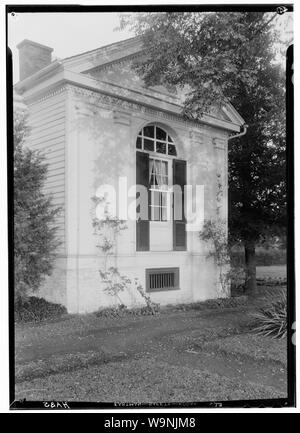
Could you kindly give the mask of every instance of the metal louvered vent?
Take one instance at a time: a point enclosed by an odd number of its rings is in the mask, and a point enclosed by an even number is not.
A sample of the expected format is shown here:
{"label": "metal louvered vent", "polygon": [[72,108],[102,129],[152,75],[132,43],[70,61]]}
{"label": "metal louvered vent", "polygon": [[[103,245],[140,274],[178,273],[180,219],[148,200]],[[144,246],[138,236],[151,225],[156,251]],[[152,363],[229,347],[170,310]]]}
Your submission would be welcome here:
{"label": "metal louvered vent", "polygon": [[146,292],[156,291],[171,290],[179,289],[179,268],[160,268],[156,269],[146,269]]}

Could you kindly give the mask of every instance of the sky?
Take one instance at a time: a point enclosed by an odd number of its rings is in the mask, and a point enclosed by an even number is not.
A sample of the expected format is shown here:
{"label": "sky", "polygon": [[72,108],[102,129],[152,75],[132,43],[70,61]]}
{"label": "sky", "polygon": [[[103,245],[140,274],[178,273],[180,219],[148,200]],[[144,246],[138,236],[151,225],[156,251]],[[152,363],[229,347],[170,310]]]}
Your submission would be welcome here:
{"label": "sky", "polygon": [[[59,58],[63,58],[98,48],[105,45],[135,36],[127,30],[117,30],[119,23],[119,14],[115,12],[108,13],[100,12],[98,13],[95,12],[91,13],[21,13],[8,16],[8,44],[13,53],[13,82],[16,83],[19,77],[18,52],[16,45],[26,38],[39,43],[46,45],[54,49],[53,56]],[[277,16],[277,25],[281,32],[289,39],[291,39],[292,20],[287,19],[293,14],[286,14]]]}
{"label": "sky", "polygon": [[[132,36],[126,32],[113,32],[114,27],[119,24],[116,14],[105,15],[92,13],[90,18],[82,15],[70,16],[72,14],[60,14],[52,15],[52,19],[46,18],[45,14],[23,14],[12,19],[8,16],[8,29],[9,45],[13,52],[15,60],[14,67],[17,72],[18,66],[16,44],[27,38],[54,48],[55,56],[63,58]],[[0,217],[1,221],[0,230],[0,258],[1,284],[5,290],[0,290],[0,353],[5,355],[0,358],[0,381],[1,385],[0,400],[0,412],[10,412],[8,405],[9,400],[8,393],[9,388],[8,359],[8,350],[9,346],[8,339],[8,288],[7,271],[8,267],[7,204],[7,172],[6,168],[7,156],[7,133],[6,129],[7,115],[7,106],[3,102],[0,109],[1,128],[0,165],[0,188],[1,196]],[[66,3],[73,4],[83,3],[92,4],[90,0],[77,2],[73,0],[39,0],[36,4],[43,4],[47,3],[54,4]],[[1,25],[0,30],[2,34],[0,56],[0,64],[5,66],[5,26]],[[0,82],[0,93],[5,100],[6,92],[6,75],[5,67],[1,67],[2,75]],[[297,96],[297,86],[300,81],[298,60],[299,56],[295,56],[295,88]],[[295,144],[295,167],[300,165],[300,147]],[[300,248],[300,224],[295,223],[296,245]],[[6,0],[4,4],[23,4],[34,3],[26,0]],[[299,98],[295,97],[295,119],[300,118]],[[296,223],[300,213],[300,202],[295,195],[295,205]],[[295,121],[295,143],[300,142],[299,124]],[[294,185],[300,185],[300,170],[296,169]],[[242,0],[223,0],[222,4],[242,3]],[[1,22],[5,23],[5,8],[0,7]],[[300,269],[300,254],[296,254],[296,269]],[[295,25],[296,42],[299,37],[300,26]],[[274,3],[274,0],[256,0],[256,3]],[[299,313],[300,303],[300,297],[297,297],[297,310]],[[295,23],[299,22],[297,18],[298,10],[296,6],[295,15]],[[183,0],[171,0],[172,3],[178,2],[184,4]],[[297,360],[298,372],[300,367],[300,356]],[[153,3],[157,0],[148,0],[147,4]],[[288,413],[294,408],[287,408]],[[268,409],[261,409],[261,411],[271,411]],[[16,73],[13,81],[17,81]],[[118,5],[124,1],[118,0]],[[164,4],[171,2],[164,0]],[[298,396],[300,391],[298,383]],[[142,0],[135,2],[140,4]],[[195,1],[189,0],[189,4]],[[104,4],[110,4],[107,0]],[[221,2],[216,0],[217,5]],[[200,0],[194,2],[199,4]],[[244,2],[249,4],[249,0]]]}
{"label": "sky", "polygon": [[92,50],[111,43],[120,41],[135,36],[127,30],[119,31],[115,30],[119,24],[118,13],[102,13],[22,13],[8,17],[8,44],[13,54],[13,67],[14,83],[18,81],[19,70],[18,61],[18,50],[15,46],[23,40],[28,39],[46,45],[54,49],[52,55],[59,58],[64,58],[87,51]]}

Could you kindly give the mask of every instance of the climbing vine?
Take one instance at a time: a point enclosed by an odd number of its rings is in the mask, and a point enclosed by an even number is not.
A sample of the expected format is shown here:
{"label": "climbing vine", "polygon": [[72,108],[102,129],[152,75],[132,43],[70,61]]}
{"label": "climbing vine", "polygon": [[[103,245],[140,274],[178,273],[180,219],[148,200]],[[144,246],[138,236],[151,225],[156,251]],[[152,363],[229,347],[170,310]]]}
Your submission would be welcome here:
{"label": "climbing vine", "polygon": [[[116,264],[117,252],[116,246],[117,244],[117,238],[121,232],[127,229],[126,221],[110,216],[107,206],[104,205],[103,217],[100,219],[94,216],[93,221],[94,234],[98,237],[97,247],[100,252],[103,259],[103,263],[99,273],[101,279],[104,285],[104,291],[109,295],[115,297],[118,301],[120,306],[124,306],[124,305],[120,297],[120,293],[133,287],[139,293],[146,303],[146,307],[143,308],[148,311],[142,311],[152,314],[156,314],[159,309],[159,305],[153,302],[149,296],[145,292],[141,284],[136,277],[133,281],[125,275],[121,274]],[[105,197],[95,197],[92,198],[96,206],[105,201]]]}
{"label": "climbing vine", "polygon": [[[101,279],[104,284],[104,291],[111,296],[113,296],[122,304],[119,294],[127,288],[132,282],[128,277],[120,273],[116,265],[116,240],[121,231],[125,230],[127,227],[124,221],[109,215],[106,205],[104,207],[103,218],[94,217],[93,222],[94,233],[97,235],[98,239],[97,247],[101,253],[103,260],[103,264],[99,272]],[[96,205],[101,203],[105,200],[104,197],[92,197]]]}
{"label": "climbing vine", "polygon": [[220,288],[218,295],[221,297],[230,295],[230,286],[238,285],[240,281],[244,280],[245,278],[244,268],[237,266],[231,266],[230,251],[231,250],[228,239],[227,230],[227,221],[221,218],[221,203],[223,196],[223,192],[221,180],[221,175],[217,173],[216,213],[216,218],[213,220],[209,220],[205,222],[202,230],[200,233],[200,238],[209,244],[211,248],[207,256],[213,258],[218,270],[218,280]]}

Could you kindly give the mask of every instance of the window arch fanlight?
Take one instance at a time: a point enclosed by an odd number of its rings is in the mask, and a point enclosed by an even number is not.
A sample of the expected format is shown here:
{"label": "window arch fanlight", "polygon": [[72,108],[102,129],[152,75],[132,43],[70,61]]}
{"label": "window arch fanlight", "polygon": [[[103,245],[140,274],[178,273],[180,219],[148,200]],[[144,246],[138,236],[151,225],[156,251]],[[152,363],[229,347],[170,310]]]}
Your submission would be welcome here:
{"label": "window arch fanlight", "polygon": [[167,155],[176,157],[177,155],[176,147],[172,139],[168,133],[163,129],[155,125],[148,125],[141,129],[138,135],[136,142],[136,148],[142,150],[149,152],[155,152],[163,155]]}

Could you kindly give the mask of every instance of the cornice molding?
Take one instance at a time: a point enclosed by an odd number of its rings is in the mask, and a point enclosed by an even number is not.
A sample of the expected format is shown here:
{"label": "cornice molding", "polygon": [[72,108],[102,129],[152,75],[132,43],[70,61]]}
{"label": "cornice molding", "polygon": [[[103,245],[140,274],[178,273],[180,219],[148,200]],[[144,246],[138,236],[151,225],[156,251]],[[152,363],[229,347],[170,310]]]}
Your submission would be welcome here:
{"label": "cornice molding", "polygon": [[202,129],[202,125],[195,122],[183,119],[182,116],[162,111],[158,109],[156,110],[139,103],[125,100],[117,97],[99,93],[97,93],[91,90],[74,86],[75,85],[69,85],[69,89],[70,89],[74,96],[80,97],[84,96],[90,98],[87,102],[94,105],[97,104],[109,106],[109,108],[115,108],[117,112],[124,111],[128,113],[128,110],[139,113],[143,113],[152,117],[163,119],[163,120],[179,122],[186,127],[191,127]]}
{"label": "cornice molding", "polygon": [[92,75],[90,74],[109,70],[112,67],[118,65],[116,66],[121,66],[141,56],[142,52],[138,52],[138,53],[131,54],[125,57],[115,60],[112,61],[99,66],[95,67],[83,72],[83,73],[87,75]]}
{"label": "cornice molding", "polygon": [[48,91],[41,96],[39,93],[39,95],[35,95],[29,96],[24,98],[25,103],[29,106],[34,103],[39,103],[65,91],[68,91],[70,86],[66,83],[63,84],[58,86]]}
{"label": "cornice molding", "polygon": [[[28,105],[44,101],[63,92],[68,92],[73,95],[79,97],[86,97],[86,102],[92,105],[108,107],[113,110],[126,112],[131,111],[135,113],[141,113],[163,121],[169,121],[178,123],[183,127],[187,129],[194,129],[204,131],[207,129],[212,131],[217,128],[226,129],[223,125],[216,122],[209,121],[209,123],[204,119],[200,122],[184,119],[180,113],[171,112],[160,108],[154,108],[141,101],[132,101],[125,96],[123,97],[102,93],[102,89],[92,89],[74,84],[67,81],[59,80],[55,87],[54,83],[51,88],[45,92],[40,91],[36,94],[25,96],[24,94],[24,102]],[[200,136],[193,135],[189,138],[196,140],[202,140]],[[220,144],[216,137],[216,149]]]}

